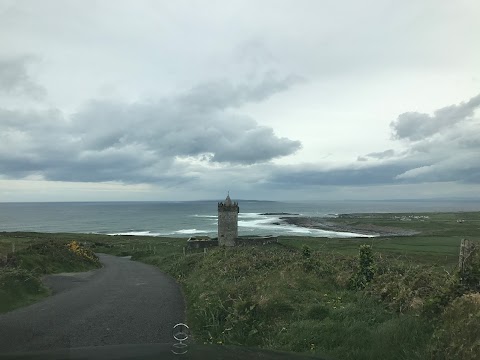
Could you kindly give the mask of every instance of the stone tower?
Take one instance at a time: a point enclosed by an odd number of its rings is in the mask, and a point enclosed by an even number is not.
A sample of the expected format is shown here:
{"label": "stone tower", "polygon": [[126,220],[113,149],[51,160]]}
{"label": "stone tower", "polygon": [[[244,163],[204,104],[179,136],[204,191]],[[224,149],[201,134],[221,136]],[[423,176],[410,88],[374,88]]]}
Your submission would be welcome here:
{"label": "stone tower", "polygon": [[235,241],[238,236],[238,219],[239,207],[237,202],[232,202],[228,194],[225,200],[226,201],[218,203],[218,242],[219,246],[235,246]]}

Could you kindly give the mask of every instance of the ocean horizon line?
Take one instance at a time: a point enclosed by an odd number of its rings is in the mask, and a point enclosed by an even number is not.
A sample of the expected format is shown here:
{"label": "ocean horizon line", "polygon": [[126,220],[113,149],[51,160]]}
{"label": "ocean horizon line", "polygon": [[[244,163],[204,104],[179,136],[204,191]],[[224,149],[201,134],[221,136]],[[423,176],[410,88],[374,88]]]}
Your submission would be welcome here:
{"label": "ocean horizon line", "polygon": [[[425,202],[439,202],[443,201],[468,202],[480,202],[480,198],[454,198],[456,197],[448,198],[443,197],[441,198],[420,198],[384,199],[315,199],[282,200],[284,199],[272,200],[250,199],[232,198],[236,201],[246,202],[289,203],[296,203],[335,202]],[[77,200],[69,201],[0,201],[0,204],[55,204],[88,203],[96,204],[99,203],[174,203],[188,203],[211,202],[223,201],[223,197],[218,199],[179,200],[108,200],[76,201]]]}

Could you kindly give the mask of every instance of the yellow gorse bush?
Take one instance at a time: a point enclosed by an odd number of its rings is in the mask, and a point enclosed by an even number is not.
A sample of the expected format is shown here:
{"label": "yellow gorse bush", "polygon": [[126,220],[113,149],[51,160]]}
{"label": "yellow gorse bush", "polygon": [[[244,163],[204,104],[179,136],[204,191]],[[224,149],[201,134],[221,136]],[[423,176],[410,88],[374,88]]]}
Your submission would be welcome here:
{"label": "yellow gorse bush", "polygon": [[98,259],[96,255],[91,251],[81,246],[77,241],[74,240],[67,244],[67,246],[70,251],[79,256],[89,260],[93,262],[98,262]]}

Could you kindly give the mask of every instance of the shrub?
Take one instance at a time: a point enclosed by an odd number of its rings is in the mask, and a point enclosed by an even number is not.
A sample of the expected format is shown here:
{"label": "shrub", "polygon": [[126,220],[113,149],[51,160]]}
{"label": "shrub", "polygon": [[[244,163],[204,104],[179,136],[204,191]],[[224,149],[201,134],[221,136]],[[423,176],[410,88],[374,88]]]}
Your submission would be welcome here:
{"label": "shrub", "polygon": [[30,299],[36,296],[40,296],[46,294],[46,290],[43,286],[39,278],[29,271],[22,269],[10,267],[3,268],[0,268],[0,313],[6,311],[10,310],[29,302]]}
{"label": "shrub", "polygon": [[311,250],[309,246],[304,244],[302,247],[302,256],[306,258],[309,258],[311,255]]}
{"label": "shrub", "polygon": [[480,292],[480,249],[477,247],[471,255],[470,259],[465,265],[463,272],[458,271],[453,275],[447,278],[444,286],[436,286],[441,291],[433,297],[429,299],[425,310],[431,314],[437,315],[444,310],[447,305],[457,298],[461,297],[462,295],[474,292]]}
{"label": "shrub", "polygon": [[439,269],[432,267],[404,264],[403,268],[393,269],[375,277],[366,290],[370,294],[380,299],[388,305],[390,309],[402,313],[409,311],[424,312],[431,314],[436,314],[452,299],[451,295],[456,279],[454,275],[439,271]]}
{"label": "shrub", "polygon": [[431,350],[432,358],[440,360],[454,359],[471,360],[478,359],[478,354],[480,354],[480,293],[468,294],[456,299],[447,307],[442,315],[440,324],[432,337]]}
{"label": "shrub", "polygon": [[93,263],[99,263],[99,259],[98,258],[93,251],[82,246],[76,241],[72,241],[66,245],[69,250],[78,256],[83,258],[84,259]]}
{"label": "shrub", "polygon": [[480,292],[480,245],[477,245],[470,256],[470,257],[466,263],[462,273],[460,275],[460,282],[465,292],[472,291],[476,292]]}
{"label": "shrub", "polygon": [[351,279],[350,283],[350,287],[356,289],[361,289],[365,287],[373,278],[375,273],[375,267],[373,253],[370,245],[361,245],[359,251],[359,266],[358,270]]}

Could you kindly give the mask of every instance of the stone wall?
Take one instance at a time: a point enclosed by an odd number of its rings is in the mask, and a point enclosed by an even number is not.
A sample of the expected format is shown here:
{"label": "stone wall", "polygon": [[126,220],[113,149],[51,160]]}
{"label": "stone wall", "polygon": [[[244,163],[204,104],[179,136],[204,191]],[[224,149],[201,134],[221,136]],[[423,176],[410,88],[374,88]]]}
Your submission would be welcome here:
{"label": "stone wall", "polygon": [[216,239],[212,239],[210,240],[188,240],[187,243],[187,249],[200,249],[213,247],[218,246],[218,240]]}
{"label": "stone wall", "polygon": [[[234,246],[245,246],[262,245],[266,245],[274,243],[278,243],[278,237],[272,236],[253,236],[251,237],[242,237],[234,239]],[[201,249],[219,246],[219,242],[218,239],[212,239],[208,240],[187,240],[187,249]]]}
{"label": "stone wall", "polygon": [[236,239],[235,242],[235,246],[239,246],[260,245],[265,245],[274,243],[278,243],[278,237],[272,236],[268,236],[260,237],[262,236],[258,236],[256,237],[241,237]]}

